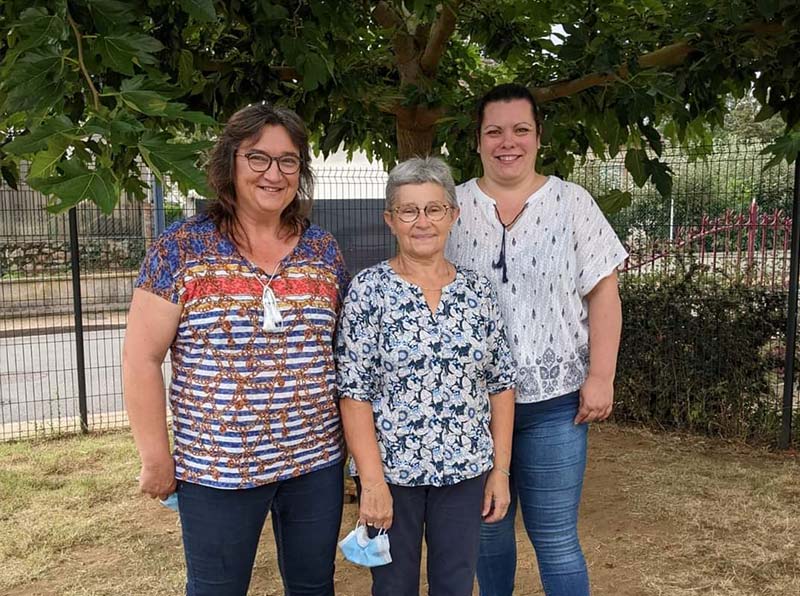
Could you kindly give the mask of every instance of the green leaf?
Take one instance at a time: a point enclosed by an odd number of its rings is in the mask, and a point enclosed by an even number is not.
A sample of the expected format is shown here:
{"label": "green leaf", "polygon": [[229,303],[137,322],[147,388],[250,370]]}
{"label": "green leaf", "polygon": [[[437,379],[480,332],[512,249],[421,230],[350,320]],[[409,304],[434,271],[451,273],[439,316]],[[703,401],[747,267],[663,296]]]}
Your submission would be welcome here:
{"label": "green leaf", "polygon": [[41,125],[18,137],[3,147],[5,152],[20,156],[40,151],[57,141],[61,139],[79,139],[80,128],[72,122],[65,115],[61,114],[44,121]]}
{"label": "green leaf", "polygon": [[93,19],[99,31],[103,32],[107,32],[131,22],[135,20],[136,16],[133,10],[134,4],[129,2],[123,2],[116,0],[87,0],[88,6],[92,14]]}
{"label": "green leaf", "polygon": [[308,91],[312,91],[316,89],[321,85],[327,82],[330,79],[327,65],[324,59],[320,56],[316,54],[306,54],[304,63],[301,68],[303,86]]}
{"label": "green leaf", "polygon": [[63,98],[64,80],[62,76],[63,66],[63,60],[56,47],[49,45],[39,49],[32,50],[19,59],[10,70],[7,79],[2,84],[2,88],[9,90],[3,106],[3,111],[14,112],[31,110],[35,111],[41,108],[51,108]]}
{"label": "green leaf", "polygon": [[643,187],[647,180],[649,175],[649,162],[646,151],[640,149],[629,149],[626,154],[625,161],[625,167],[631,175],[635,183],[639,188]]}
{"label": "green leaf", "polygon": [[30,163],[27,176],[29,180],[33,178],[41,178],[51,174],[54,168],[66,151],[66,145],[56,145],[43,151],[36,153]]}
{"label": "green leaf", "polygon": [[46,208],[52,213],[60,213],[85,200],[91,200],[105,213],[110,213],[117,204],[119,196],[119,187],[116,177],[110,169],[101,167],[92,170],[76,159],[71,159],[60,164],[61,174],[47,179],[28,179],[31,187],[45,194],[54,196],[57,200]]}
{"label": "green leaf", "polygon": [[1,166],[0,167],[0,174],[7,185],[17,192],[18,188],[19,174],[18,166],[14,162]]}
{"label": "green leaf", "polygon": [[53,44],[53,40],[63,40],[68,36],[67,25],[64,19],[56,15],[49,15],[45,9],[37,7],[29,8],[22,12],[15,28],[21,40],[10,50],[7,64],[14,62],[19,55],[32,48],[38,48]]}
{"label": "green leaf", "polygon": [[113,35],[99,36],[95,39],[94,49],[100,55],[102,63],[114,71],[133,76],[134,72],[134,64],[157,64],[157,59],[152,55],[165,47],[155,38],[139,33],[118,33]]}
{"label": "green leaf", "polygon": [[644,125],[640,124],[640,129],[647,139],[650,146],[656,154],[657,156],[661,156],[663,147],[662,145],[661,136],[657,129],[650,124]]}
{"label": "green leaf", "polygon": [[142,77],[137,77],[133,79],[126,79],[122,82],[121,89],[117,94],[123,103],[132,109],[151,116],[164,116],[168,115],[169,98],[162,94],[161,92],[144,88],[144,81]]}
{"label": "green leaf", "polygon": [[617,189],[613,189],[607,193],[597,198],[597,202],[603,212],[607,215],[612,215],[631,205],[632,200],[632,196],[630,192]]}
{"label": "green leaf", "polygon": [[619,153],[619,149],[622,142],[622,130],[615,112],[612,110],[606,110],[603,119],[603,128],[605,135],[604,137],[608,145],[609,154],[611,158],[615,157]]}
{"label": "green leaf", "polygon": [[146,132],[143,136],[138,145],[143,158],[149,167],[163,180],[166,175],[170,175],[173,181],[177,182],[180,188],[185,192],[189,189],[194,189],[203,196],[210,196],[210,191],[206,183],[205,175],[195,164],[201,151],[210,147],[213,143],[206,141],[184,144],[167,143],[171,138],[165,133]]}
{"label": "green leaf", "polygon": [[178,83],[182,89],[189,89],[193,86],[195,70],[194,65],[194,56],[189,50],[183,49],[180,52],[178,63]]}
{"label": "green leaf", "polygon": [[651,177],[660,195],[664,198],[669,198],[672,192],[673,182],[671,173],[672,171],[668,165],[656,159],[654,159],[649,162],[649,166],[651,170]]}
{"label": "green leaf", "polygon": [[784,159],[789,164],[797,160],[800,152],[800,132],[788,132],[763,149],[760,154],[771,154],[774,156],[764,167],[765,170],[778,164]]}
{"label": "green leaf", "polygon": [[754,117],[754,122],[762,122],[767,120],[776,114],[778,112],[772,106],[768,105],[764,105],[758,112]]}
{"label": "green leaf", "polygon": [[194,19],[199,22],[211,22],[215,21],[217,17],[214,5],[213,0],[181,0],[180,3],[183,9]]}

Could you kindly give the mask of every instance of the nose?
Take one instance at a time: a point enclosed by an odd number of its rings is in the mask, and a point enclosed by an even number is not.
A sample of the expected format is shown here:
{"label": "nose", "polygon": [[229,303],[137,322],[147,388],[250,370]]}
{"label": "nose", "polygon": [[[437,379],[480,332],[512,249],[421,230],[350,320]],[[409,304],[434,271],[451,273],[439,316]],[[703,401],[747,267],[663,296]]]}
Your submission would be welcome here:
{"label": "nose", "polygon": [[282,173],[279,169],[277,160],[273,159],[269,165],[267,169],[262,172],[262,176],[268,179],[274,180],[281,177]]}

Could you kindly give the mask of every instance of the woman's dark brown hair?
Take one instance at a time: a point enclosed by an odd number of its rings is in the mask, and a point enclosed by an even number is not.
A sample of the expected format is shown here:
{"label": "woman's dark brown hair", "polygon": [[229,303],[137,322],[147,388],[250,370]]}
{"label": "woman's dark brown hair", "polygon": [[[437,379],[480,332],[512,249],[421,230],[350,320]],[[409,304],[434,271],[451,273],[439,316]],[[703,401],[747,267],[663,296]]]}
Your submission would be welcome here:
{"label": "woman's dark brown hair", "polygon": [[489,103],[498,102],[507,102],[518,99],[522,99],[528,102],[531,106],[532,114],[536,128],[537,135],[541,135],[542,119],[538,104],[528,88],[522,85],[514,83],[499,84],[489,91],[479,100],[477,108],[477,127],[476,131],[479,138],[484,116],[485,108]]}
{"label": "woman's dark brown hair", "polygon": [[240,245],[242,239],[240,225],[237,218],[237,202],[234,181],[236,152],[243,142],[257,139],[265,126],[282,126],[298,150],[300,158],[299,183],[297,195],[280,215],[282,228],[294,235],[302,234],[311,211],[313,196],[314,180],[310,165],[308,133],[302,120],[293,110],[264,103],[246,106],[232,115],[210,153],[207,165],[207,179],[216,196],[209,206],[208,214],[221,233]]}

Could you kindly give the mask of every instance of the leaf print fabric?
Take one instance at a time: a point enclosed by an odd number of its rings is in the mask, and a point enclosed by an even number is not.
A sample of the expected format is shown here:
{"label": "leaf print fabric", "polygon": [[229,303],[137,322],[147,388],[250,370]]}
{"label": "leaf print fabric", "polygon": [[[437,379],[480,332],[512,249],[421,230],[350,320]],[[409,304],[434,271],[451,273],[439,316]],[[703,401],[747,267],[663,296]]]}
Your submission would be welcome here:
{"label": "leaf print fabric", "polygon": [[488,280],[469,270],[457,267],[455,280],[443,289],[440,302],[435,313],[430,312],[421,289],[398,276],[386,261],[358,274],[351,284],[345,300],[337,338],[337,387],[341,397],[372,403],[378,441],[387,482],[401,486],[450,485],[479,475],[491,468],[493,456],[492,438],[489,431],[490,411],[489,396],[513,387],[515,383],[515,367],[493,291]]}

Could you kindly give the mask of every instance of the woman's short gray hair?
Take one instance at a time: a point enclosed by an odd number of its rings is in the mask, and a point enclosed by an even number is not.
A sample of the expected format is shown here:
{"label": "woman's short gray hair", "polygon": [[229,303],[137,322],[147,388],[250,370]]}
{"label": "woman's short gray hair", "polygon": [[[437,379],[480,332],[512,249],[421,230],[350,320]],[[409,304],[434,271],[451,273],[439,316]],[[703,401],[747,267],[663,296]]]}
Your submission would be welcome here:
{"label": "woman's short gray hair", "polygon": [[442,159],[435,157],[427,157],[423,158],[415,157],[399,163],[390,171],[385,189],[386,202],[385,207],[388,212],[393,208],[397,193],[400,187],[411,184],[416,185],[427,183],[437,184],[443,188],[448,204],[454,208],[458,208],[454,181],[449,167]]}

